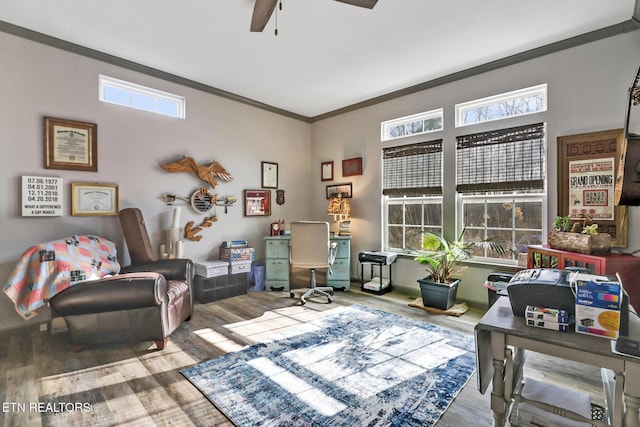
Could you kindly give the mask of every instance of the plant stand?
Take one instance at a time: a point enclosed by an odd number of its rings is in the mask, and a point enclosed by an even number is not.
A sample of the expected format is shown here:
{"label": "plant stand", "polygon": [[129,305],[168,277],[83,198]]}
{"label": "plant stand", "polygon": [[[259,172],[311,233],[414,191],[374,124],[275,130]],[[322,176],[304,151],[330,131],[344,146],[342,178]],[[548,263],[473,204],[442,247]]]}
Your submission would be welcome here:
{"label": "plant stand", "polygon": [[457,289],[460,282],[460,278],[451,284],[445,284],[431,281],[425,278],[423,279],[418,279],[418,284],[419,282],[424,306],[447,310],[453,306],[455,302],[457,293]]}

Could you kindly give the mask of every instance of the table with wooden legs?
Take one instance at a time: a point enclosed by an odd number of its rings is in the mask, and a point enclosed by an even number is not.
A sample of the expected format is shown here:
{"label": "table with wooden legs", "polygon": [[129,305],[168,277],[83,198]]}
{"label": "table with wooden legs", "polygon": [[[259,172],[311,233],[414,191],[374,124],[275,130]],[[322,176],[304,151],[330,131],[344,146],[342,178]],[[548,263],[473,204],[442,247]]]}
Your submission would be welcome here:
{"label": "table with wooden legs", "polygon": [[[489,384],[493,383],[491,394],[491,408],[494,419],[494,427],[503,427],[508,419],[508,411],[515,397],[514,392],[522,381],[522,374],[527,352],[531,351],[603,368],[603,372],[613,372],[614,381],[610,396],[606,399],[612,426],[618,427],[640,427],[638,411],[640,407],[640,358],[613,353],[610,339],[572,332],[563,332],[526,325],[524,317],[514,317],[508,297],[502,295],[485,314],[475,328],[476,339],[478,388],[483,395],[488,388]],[[630,336],[640,339],[640,322],[636,316],[630,315]],[[551,406],[550,410],[560,410]],[[570,418],[572,414],[563,414]]]}

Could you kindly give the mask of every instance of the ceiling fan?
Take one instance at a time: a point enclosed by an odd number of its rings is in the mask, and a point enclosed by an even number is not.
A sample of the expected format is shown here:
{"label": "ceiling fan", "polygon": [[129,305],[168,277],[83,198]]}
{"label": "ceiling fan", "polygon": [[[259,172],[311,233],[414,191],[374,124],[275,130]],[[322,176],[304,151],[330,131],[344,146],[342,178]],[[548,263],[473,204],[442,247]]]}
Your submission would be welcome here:
{"label": "ceiling fan", "polygon": [[[279,0],[255,0],[255,1],[250,29],[251,32],[262,32],[270,18]],[[335,0],[352,5],[372,9],[376,4],[378,0]]]}

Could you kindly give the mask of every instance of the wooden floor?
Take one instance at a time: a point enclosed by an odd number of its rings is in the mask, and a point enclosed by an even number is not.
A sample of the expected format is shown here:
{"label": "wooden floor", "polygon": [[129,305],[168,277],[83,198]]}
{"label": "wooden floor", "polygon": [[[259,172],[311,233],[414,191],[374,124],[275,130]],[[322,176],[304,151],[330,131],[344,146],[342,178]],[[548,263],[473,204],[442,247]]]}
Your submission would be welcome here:
{"label": "wooden floor", "polygon": [[[180,374],[180,370],[260,340],[297,321],[286,314],[293,310],[297,311],[301,308],[283,292],[257,292],[212,303],[196,305],[193,317],[173,333],[165,350],[157,352],[153,343],[140,343],[88,348],[76,354],[70,351],[66,332],[54,334],[32,328],[0,333],[0,400],[3,406],[0,412],[0,426],[121,426],[125,425],[228,426],[234,425]],[[393,292],[380,297],[354,290],[346,293],[336,293],[335,303],[309,302],[304,306],[311,320],[316,313],[342,305],[360,303],[470,333],[483,313],[471,310],[459,318],[432,314],[407,305],[415,298]],[[528,359],[524,375],[586,390],[592,394],[596,403],[601,400],[599,369],[581,365],[576,366],[532,354]],[[489,391],[485,396],[478,392],[474,375],[436,425],[440,427],[491,426],[492,422],[489,406]]]}

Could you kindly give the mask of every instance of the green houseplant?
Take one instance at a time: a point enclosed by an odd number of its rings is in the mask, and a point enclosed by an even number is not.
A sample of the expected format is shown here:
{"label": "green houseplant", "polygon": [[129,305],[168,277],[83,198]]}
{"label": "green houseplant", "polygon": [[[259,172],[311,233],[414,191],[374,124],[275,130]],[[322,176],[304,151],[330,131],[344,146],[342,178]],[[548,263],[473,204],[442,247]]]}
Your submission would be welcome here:
{"label": "green houseplant", "polygon": [[425,233],[422,237],[422,249],[414,252],[416,261],[425,267],[427,274],[425,278],[419,280],[423,302],[425,306],[447,310],[454,304],[460,279],[455,278],[455,274],[460,270],[459,262],[472,257],[475,250],[480,249],[486,249],[500,256],[506,255],[510,251],[497,237],[491,237],[486,239],[469,241],[463,241],[464,229],[456,240],[450,241],[439,235],[432,233]]}

